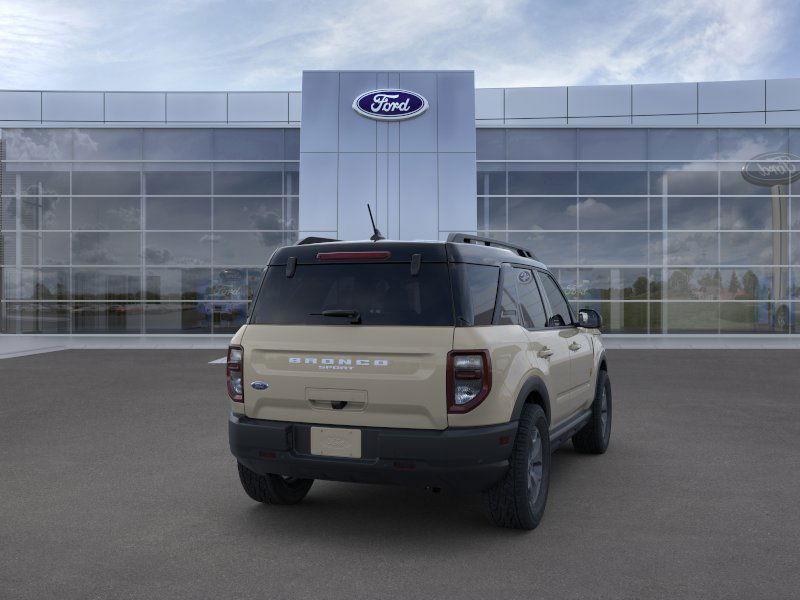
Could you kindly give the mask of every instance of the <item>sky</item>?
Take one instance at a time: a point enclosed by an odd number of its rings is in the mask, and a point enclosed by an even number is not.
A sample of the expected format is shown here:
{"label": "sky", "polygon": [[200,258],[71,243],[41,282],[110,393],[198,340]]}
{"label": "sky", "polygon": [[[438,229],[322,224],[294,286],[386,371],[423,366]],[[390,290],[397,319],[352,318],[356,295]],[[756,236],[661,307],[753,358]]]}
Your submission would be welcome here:
{"label": "sky", "polygon": [[663,82],[800,77],[800,3],[795,0],[713,0],[583,1],[461,0],[442,2],[431,0],[310,0],[254,1],[181,0],[85,1],[0,0],[0,89],[125,90],[300,90],[303,69],[474,69],[477,87],[501,87]]}

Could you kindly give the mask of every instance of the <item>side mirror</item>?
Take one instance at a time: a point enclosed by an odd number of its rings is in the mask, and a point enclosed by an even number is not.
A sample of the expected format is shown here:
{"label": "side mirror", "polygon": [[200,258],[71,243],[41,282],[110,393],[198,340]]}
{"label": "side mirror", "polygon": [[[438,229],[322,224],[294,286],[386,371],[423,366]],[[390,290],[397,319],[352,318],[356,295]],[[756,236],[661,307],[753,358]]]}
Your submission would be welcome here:
{"label": "side mirror", "polygon": [[578,310],[578,326],[590,329],[600,329],[602,326],[602,319],[599,313],[592,309],[584,309],[586,308]]}

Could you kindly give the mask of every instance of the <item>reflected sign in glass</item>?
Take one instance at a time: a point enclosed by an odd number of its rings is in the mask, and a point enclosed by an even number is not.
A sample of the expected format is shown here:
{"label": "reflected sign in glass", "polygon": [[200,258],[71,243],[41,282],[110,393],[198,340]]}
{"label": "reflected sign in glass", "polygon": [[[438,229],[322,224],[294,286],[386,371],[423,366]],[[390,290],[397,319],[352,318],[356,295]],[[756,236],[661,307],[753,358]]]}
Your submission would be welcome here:
{"label": "reflected sign in glass", "polygon": [[771,152],[758,155],[747,162],[742,169],[742,176],[750,183],[761,186],[769,186],[787,184],[797,181],[800,177],[800,156],[782,152]]}
{"label": "reflected sign in glass", "polygon": [[428,109],[428,101],[422,96],[410,91],[398,89],[381,89],[366,92],[357,97],[354,101],[352,106],[355,111],[365,117],[379,120],[394,121],[411,118],[420,115]]}

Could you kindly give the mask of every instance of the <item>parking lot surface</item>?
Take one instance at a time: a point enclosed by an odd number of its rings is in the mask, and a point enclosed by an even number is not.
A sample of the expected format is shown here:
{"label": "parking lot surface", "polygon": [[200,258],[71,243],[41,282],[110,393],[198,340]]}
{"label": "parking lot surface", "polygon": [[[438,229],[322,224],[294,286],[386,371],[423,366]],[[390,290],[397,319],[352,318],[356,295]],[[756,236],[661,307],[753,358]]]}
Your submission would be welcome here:
{"label": "parking lot surface", "polygon": [[800,350],[714,351],[608,351],[614,397],[614,425],[610,450],[603,456],[577,455],[569,445],[555,453],[547,511],[539,529],[528,533],[494,528],[483,515],[480,498],[393,487],[316,482],[305,502],[290,508],[255,504],[242,492],[227,444],[224,366],[206,363],[222,355],[217,351],[145,350],[78,350],[0,360],[0,598],[459,598],[791,598],[799,594],[800,484]]}

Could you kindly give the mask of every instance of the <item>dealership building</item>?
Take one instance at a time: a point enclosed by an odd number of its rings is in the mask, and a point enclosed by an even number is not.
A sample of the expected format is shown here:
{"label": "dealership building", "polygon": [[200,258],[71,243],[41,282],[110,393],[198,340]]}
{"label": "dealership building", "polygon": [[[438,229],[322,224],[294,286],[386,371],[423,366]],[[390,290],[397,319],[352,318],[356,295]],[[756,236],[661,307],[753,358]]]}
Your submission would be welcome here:
{"label": "dealership building", "polygon": [[[307,236],[365,240],[372,232],[365,204],[372,204],[380,230],[393,239],[445,239],[450,232],[470,232],[523,245],[551,268],[575,304],[595,308],[603,316],[606,333],[664,338],[697,335],[717,338],[748,335],[769,343],[800,343],[800,179],[800,79],[628,85],[475,89],[472,71],[306,71],[299,91],[227,92],[0,91],[0,334],[231,335],[243,321],[265,264],[274,249]],[[422,102],[411,114],[383,115],[356,100],[374,92]]]}

